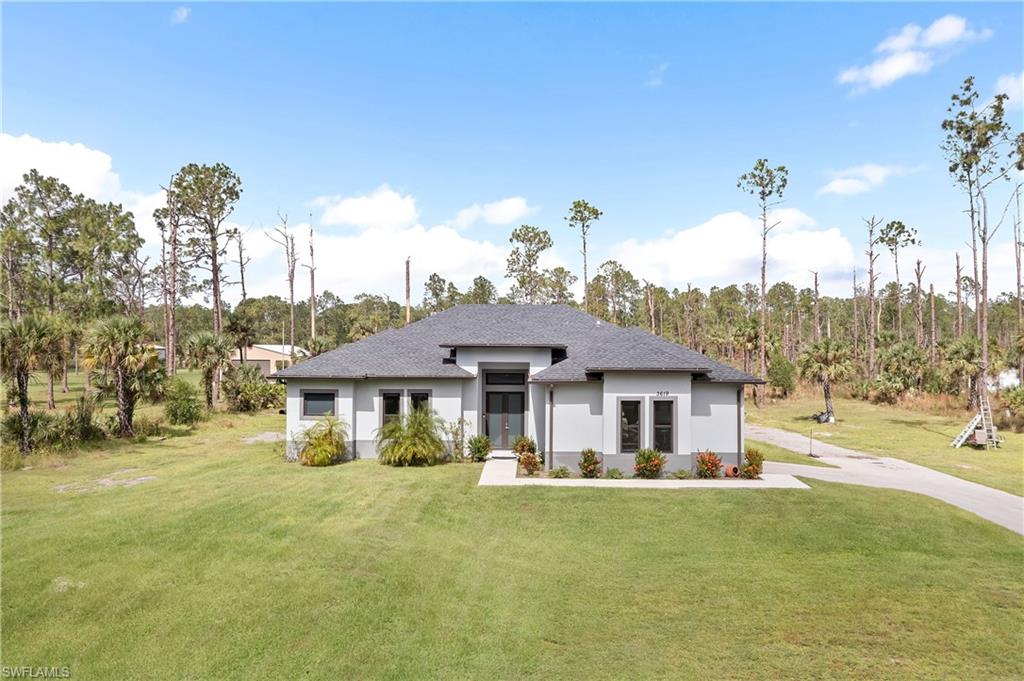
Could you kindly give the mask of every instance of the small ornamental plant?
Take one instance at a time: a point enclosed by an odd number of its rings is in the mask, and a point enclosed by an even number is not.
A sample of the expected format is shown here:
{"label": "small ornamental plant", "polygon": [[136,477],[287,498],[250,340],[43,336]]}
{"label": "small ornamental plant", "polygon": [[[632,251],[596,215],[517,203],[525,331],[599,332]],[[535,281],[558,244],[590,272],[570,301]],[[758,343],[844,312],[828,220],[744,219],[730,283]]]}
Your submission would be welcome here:
{"label": "small ornamental plant", "polygon": [[480,434],[469,439],[467,445],[470,457],[474,461],[481,462],[487,459],[492,449],[492,443],[486,435]]}
{"label": "small ornamental plant", "polygon": [[519,454],[519,462],[527,476],[532,476],[538,472],[543,468],[543,462],[536,452],[526,452]]}
{"label": "small ornamental plant", "polygon": [[607,479],[620,479],[624,478],[623,473],[620,469],[616,468],[611,468],[606,471],[604,477]]}
{"label": "small ornamental plant", "polygon": [[660,477],[661,473],[666,461],[664,455],[656,449],[643,448],[636,451],[634,469],[635,477],[647,479],[654,479]]}
{"label": "small ornamental plant", "polygon": [[582,478],[599,478],[601,474],[601,461],[595,450],[588,448],[582,451],[579,462],[579,469]]}
{"label": "small ornamental plant", "polygon": [[704,479],[714,479],[720,477],[722,465],[722,461],[717,455],[710,451],[705,451],[698,454],[696,459],[697,477]]}
{"label": "small ornamental plant", "polygon": [[741,477],[747,479],[759,479],[763,469],[764,456],[756,449],[752,448],[748,448],[744,457],[744,464],[741,469]]}
{"label": "small ornamental plant", "polygon": [[519,436],[514,441],[512,445],[512,451],[518,455],[521,455],[525,453],[537,454],[537,447],[536,443],[533,439],[526,436]]}
{"label": "small ornamental plant", "polygon": [[692,472],[688,469],[682,468],[671,473],[671,477],[675,479],[684,480],[692,479],[694,477]]}
{"label": "small ornamental plant", "polygon": [[569,469],[564,465],[550,471],[548,476],[551,478],[569,478],[571,474]]}

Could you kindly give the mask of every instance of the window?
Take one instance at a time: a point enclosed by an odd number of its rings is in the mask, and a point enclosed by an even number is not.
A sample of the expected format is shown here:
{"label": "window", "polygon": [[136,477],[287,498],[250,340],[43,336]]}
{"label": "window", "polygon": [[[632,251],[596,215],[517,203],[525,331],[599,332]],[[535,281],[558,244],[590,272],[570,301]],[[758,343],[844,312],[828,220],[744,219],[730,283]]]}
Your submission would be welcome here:
{"label": "window", "polygon": [[430,399],[431,395],[429,391],[412,391],[410,394],[411,407],[413,411],[417,410],[421,408],[430,409]]}
{"label": "window", "polygon": [[309,417],[332,416],[335,414],[335,394],[332,392],[302,392],[302,417]]}
{"label": "window", "polygon": [[653,447],[663,453],[673,453],[674,447],[674,400],[655,400],[653,404]]}
{"label": "window", "polygon": [[551,348],[551,361],[552,365],[556,364],[567,359],[567,348]]}
{"label": "window", "polygon": [[487,385],[525,385],[525,374],[521,373],[488,373],[486,379]]}
{"label": "window", "polygon": [[641,404],[639,400],[622,400],[620,404],[620,453],[634,453],[640,448],[640,422]]}
{"label": "window", "polygon": [[383,423],[387,423],[399,418],[401,413],[402,392],[382,392],[383,412]]}

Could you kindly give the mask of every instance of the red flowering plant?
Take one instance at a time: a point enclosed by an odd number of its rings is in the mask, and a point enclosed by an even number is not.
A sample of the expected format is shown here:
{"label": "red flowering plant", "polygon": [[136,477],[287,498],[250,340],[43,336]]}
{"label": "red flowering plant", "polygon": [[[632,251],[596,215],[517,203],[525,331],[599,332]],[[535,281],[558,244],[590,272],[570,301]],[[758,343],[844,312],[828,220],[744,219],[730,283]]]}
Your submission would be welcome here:
{"label": "red flowering plant", "polygon": [[597,478],[601,476],[602,467],[600,459],[595,450],[589,448],[582,450],[579,462],[579,469],[582,478]]}
{"label": "red flowering plant", "polygon": [[634,469],[635,477],[649,479],[659,478],[666,461],[665,456],[659,451],[655,449],[643,448],[636,451]]}
{"label": "red flowering plant", "polygon": [[712,479],[720,477],[722,466],[722,461],[717,455],[710,451],[706,451],[698,453],[696,462],[697,476],[704,479]]}

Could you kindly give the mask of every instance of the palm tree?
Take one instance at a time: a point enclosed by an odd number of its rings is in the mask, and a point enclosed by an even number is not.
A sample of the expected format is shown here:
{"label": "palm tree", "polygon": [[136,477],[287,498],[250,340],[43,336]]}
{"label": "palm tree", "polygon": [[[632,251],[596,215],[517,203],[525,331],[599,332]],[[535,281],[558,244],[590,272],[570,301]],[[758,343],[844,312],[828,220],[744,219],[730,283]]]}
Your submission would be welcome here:
{"label": "palm tree", "polygon": [[85,364],[88,369],[102,368],[113,377],[116,402],[119,437],[129,437],[133,436],[133,419],[135,406],[139,398],[140,390],[139,377],[158,363],[156,352],[149,343],[149,332],[143,321],[133,317],[114,316],[99,322],[92,328],[84,344]]}
{"label": "palm tree", "polygon": [[70,324],[66,318],[56,316],[52,316],[41,321],[45,330],[44,341],[39,360],[39,368],[46,371],[48,377],[47,392],[47,409],[53,411],[56,407],[55,402],[54,385],[65,373],[68,354],[68,338],[70,331]]}
{"label": "palm tree", "polygon": [[225,336],[206,331],[202,331],[194,334],[187,339],[184,345],[185,359],[188,367],[202,372],[207,408],[213,410],[214,396],[214,379],[218,372],[231,367],[230,357],[232,349],[231,344]]}
{"label": "palm tree", "polygon": [[799,367],[802,375],[807,378],[812,378],[821,383],[826,406],[826,414],[830,420],[834,419],[834,413],[831,392],[831,385],[833,381],[842,381],[852,373],[852,360],[849,346],[827,338],[814,343],[803,352],[799,359]]}
{"label": "palm tree", "polygon": [[967,384],[967,409],[972,408],[976,403],[976,378],[982,371],[980,347],[978,341],[973,337],[966,336],[959,339],[947,347],[945,361],[946,369],[952,378],[957,381],[958,389],[966,378]]}
{"label": "palm tree", "polygon": [[19,410],[21,427],[19,447],[22,454],[28,454],[31,450],[28,385],[30,373],[37,368],[46,352],[49,331],[47,321],[35,317],[27,316],[17,320],[9,321],[0,327],[0,370],[5,378],[13,385]]}
{"label": "palm tree", "polygon": [[332,344],[325,338],[319,335],[318,337],[310,339],[307,345],[307,349],[310,357],[314,357],[324,353],[332,349]]}

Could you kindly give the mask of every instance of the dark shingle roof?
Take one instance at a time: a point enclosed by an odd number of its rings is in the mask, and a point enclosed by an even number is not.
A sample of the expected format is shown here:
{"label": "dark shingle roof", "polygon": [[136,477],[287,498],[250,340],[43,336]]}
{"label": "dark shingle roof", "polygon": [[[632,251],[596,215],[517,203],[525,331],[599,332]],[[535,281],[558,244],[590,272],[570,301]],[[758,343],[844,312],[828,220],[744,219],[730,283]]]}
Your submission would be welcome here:
{"label": "dark shingle roof", "polygon": [[373,378],[377,377],[472,378],[472,374],[454,364],[444,362],[451,347],[541,347],[566,348],[568,359],[536,373],[530,380],[538,382],[585,381],[587,371],[616,371],[639,370],[692,371],[703,380],[727,382],[760,382],[757,378],[713,361],[701,354],[637,328],[621,328],[564,305],[460,305],[399,329],[388,330],[279,371],[273,376],[283,378]]}

